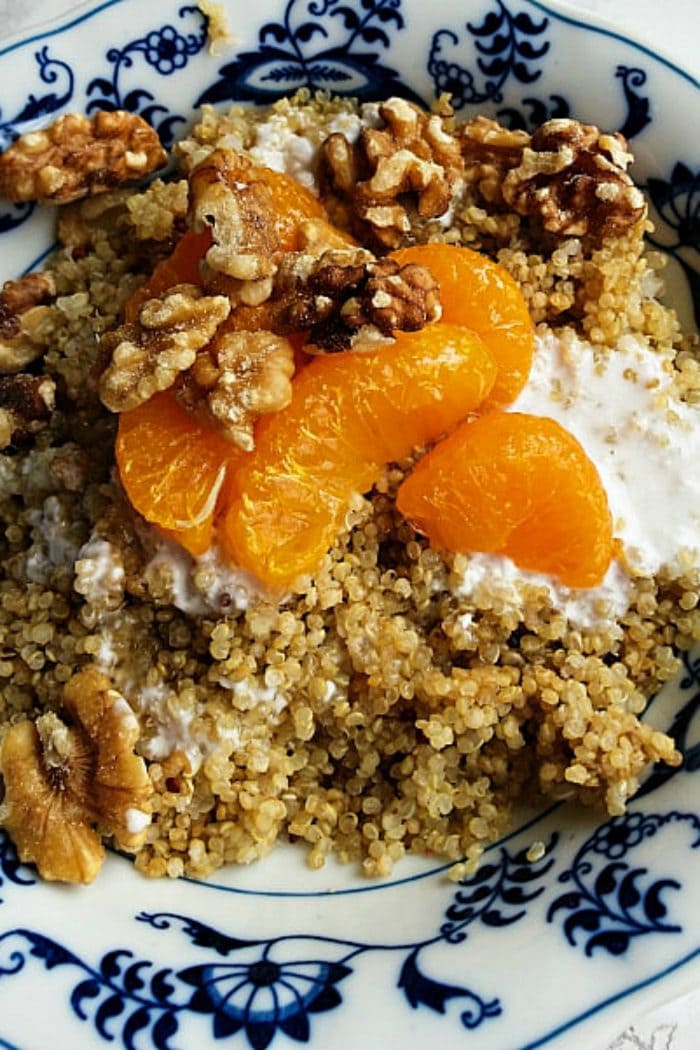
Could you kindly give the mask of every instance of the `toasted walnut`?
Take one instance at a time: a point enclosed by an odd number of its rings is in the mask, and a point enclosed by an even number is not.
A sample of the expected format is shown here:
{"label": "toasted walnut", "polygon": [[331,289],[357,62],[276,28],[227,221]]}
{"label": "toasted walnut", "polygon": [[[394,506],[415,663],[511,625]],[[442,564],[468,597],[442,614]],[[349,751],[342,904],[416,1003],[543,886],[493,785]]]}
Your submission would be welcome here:
{"label": "toasted walnut", "polygon": [[226,438],[243,450],[250,451],[254,446],[253,425],[260,416],[281,410],[290,403],[292,394],[291,379],[294,372],[294,351],[288,340],[266,331],[251,332],[238,331],[224,334],[198,356],[177,392],[178,399],[190,411],[216,426]]}
{"label": "toasted walnut", "polygon": [[35,863],[44,879],[86,883],[95,879],[105,855],[98,832],[113,836],[120,849],[137,850],[143,843],[149,820],[148,802],[152,789],[143,760],[133,753],[140,727],[129,705],[96,668],[88,668],[73,676],[64,689],[66,723],[53,711],[40,716],[35,722],[25,721],[12,726],[6,733],[0,751],[0,768],[5,782],[5,796],[0,812],[0,819],[14,842],[21,860]]}
{"label": "toasted walnut", "polygon": [[0,373],[9,374],[19,372],[43,353],[45,347],[32,338],[41,323],[46,318],[48,311],[47,303],[55,298],[55,282],[49,273],[37,272],[28,274],[15,281],[6,281],[0,294]]}
{"label": "toasted walnut", "polygon": [[270,276],[275,271],[271,256],[276,251],[273,202],[270,188],[256,176],[256,169],[250,161],[232,150],[218,149],[208,155],[190,174],[190,198],[189,221],[192,228],[198,232],[211,228],[213,242],[205,258],[209,267],[214,271],[242,281],[257,281]]}
{"label": "toasted walnut", "polygon": [[379,336],[389,337],[394,330],[415,331],[441,317],[438,284],[426,268],[413,264],[402,266],[390,259],[377,260],[363,250],[346,249],[339,251],[327,251],[318,258],[306,255],[287,256],[282,262],[276,281],[276,292],[286,304],[280,314],[280,323],[292,330],[310,330],[306,349],[310,352],[332,352],[375,345]]}
{"label": "toasted walnut", "polygon": [[99,380],[100,399],[113,412],[129,411],[151,398],[155,393],[169,388],[178,376],[194,363],[197,352],[209,342],[230,311],[230,302],[222,296],[207,296],[195,285],[183,284],[170,288],[161,299],[149,299],[141,307],[137,323],[127,323],[102,337],[100,349],[101,357],[107,364]]}
{"label": "toasted walnut", "polygon": [[506,173],[521,163],[523,151],[530,143],[530,135],[525,131],[508,129],[488,117],[479,116],[459,126],[457,133],[465,163],[465,181],[470,185],[476,185],[484,200],[492,204],[502,202],[502,183]]}
{"label": "toasted walnut", "polygon": [[632,159],[622,135],[603,134],[595,127],[567,119],[549,120],[533,133],[529,147],[524,148],[521,163],[506,174],[502,188],[504,200],[518,213],[538,218],[546,231],[563,236],[590,236],[596,243],[606,237],[619,235],[638,222],[645,212],[644,195],[634,185],[626,170]]}
{"label": "toasted walnut", "polygon": [[362,128],[358,141],[352,145],[339,133],[331,134],[321,146],[321,167],[331,192],[349,204],[353,217],[365,236],[382,248],[396,248],[410,236],[413,222],[436,218],[446,213],[463,185],[464,163],[458,141],[446,131],[442,116],[428,113],[404,99],[392,98],[380,105],[379,114],[384,123],[382,128]]}
{"label": "toasted walnut", "polygon": [[100,111],[92,118],[78,114],[66,114],[48,128],[23,135],[0,156],[0,196],[16,202],[37,200],[64,203],[110,190],[123,183],[139,179],[165,164],[167,157],[155,131],[139,116],[117,109],[113,112]]}
{"label": "toasted walnut", "polygon": [[50,421],[55,405],[55,382],[50,377],[20,374],[16,375],[0,377],[0,449],[23,443],[30,437],[46,427]]}

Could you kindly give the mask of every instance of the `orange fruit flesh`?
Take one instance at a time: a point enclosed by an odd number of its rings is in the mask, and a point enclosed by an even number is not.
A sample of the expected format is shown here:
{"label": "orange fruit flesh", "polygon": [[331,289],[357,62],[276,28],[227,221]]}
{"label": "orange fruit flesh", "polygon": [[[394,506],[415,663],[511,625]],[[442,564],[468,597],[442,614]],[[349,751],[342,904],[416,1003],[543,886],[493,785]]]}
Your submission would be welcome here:
{"label": "orange fruit flesh", "polygon": [[275,233],[278,250],[287,252],[300,250],[300,240],[299,229],[302,222],[308,219],[327,220],[326,208],[311,191],[299,183],[291,176],[266,167],[256,168],[254,177],[264,182],[271,192],[275,214]]}
{"label": "orange fruit flesh", "polygon": [[136,321],[141,305],[150,298],[158,297],[175,285],[183,283],[201,284],[200,263],[211,244],[211,232],[208,230],[201,233],[186,231],[169,256],[157,264],[153,273],[139,289],[128,300],[125,307],[125,320],[131,322]]}
{"label": "orange fruit flesh", "polygon": [[479,411],[484,411],[510,404],[524,387],[530,371],[534,346],[534,327],[520,288],[504,268],[471,249],[441,244],[427,244],[397,250],[390,255],[402,266],[413,262],[427,267],[439,283],[443,322],[464,325],[479,334],[492,354],[498,366],[499,373],[490,395]]}
{"label": "orange fruit flesh", "polygon": [[515,413],[494,413],[462,426],[427,454],[400,487],[396,506],[434,545],[453,551],[505,554],[524,569],[552,575],[571,588],[594,587],[602,582],[613,555],[612,521],[606,495],[597,471],[576,439],[554,420]]}
{"label": "orange fruit flesh", "polygon": [[231,445],[179,406],[170,392],[156,395],[138,408],[120,415],[115,452],[121,480],[131,504],[148,521],[171,533],[173,538],[192,553],[201,554],[210,546],[216,505],[236,454]]}
{"label": "orange fruit flesh", "polygon": [[436,324],[419,332],[400,335],[396,342],[370,353],[317,357],[293,379],[293,400],[285,410],[261,420],[256,431],[256,449],[241,460],[235,476],[240,496],[234,499],[225,518],[221,539],[231,559],[278,592],[288,586],[300,575],[315,569],[341,529],[352,494],[370,489],[385,462],[404,458],[416,446],[434,440],[477,407],[488,393],[496,377],[496,366],[479,337],[461,327]]}

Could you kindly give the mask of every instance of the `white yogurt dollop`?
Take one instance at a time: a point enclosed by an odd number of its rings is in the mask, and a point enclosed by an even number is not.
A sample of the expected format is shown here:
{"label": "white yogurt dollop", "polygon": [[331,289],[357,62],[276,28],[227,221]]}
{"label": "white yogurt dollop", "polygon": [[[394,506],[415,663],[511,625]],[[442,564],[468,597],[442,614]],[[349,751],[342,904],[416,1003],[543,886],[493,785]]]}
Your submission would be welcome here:
{"label": "white yogurt dollop", "polygon": [[614,534],[622,540],[630,564],[645,574],[654,574],[664,565],[676,564],[680,550],[698,551],[700,539],[700,409],[683,403],[674,394],[672,376],[665,370],[663,359],[632,335],[623,336],[617,350],[597,355],[592,346],[578,339],[565,344],[552,333],[537,337],[532,371],[528,383],[510,410],[553,418],[575,436],[597,468],[608,497],[614,524]]}
{"label": "white yogurt dollop", "polygon": [[[649,576],[665,566],[677,566],[681,551],[697,555],[700,542],[700,410],[678,400],[663,358],[631,334],[622,337],[616,351],[600,352],[581,339],[562,340],[550,332],[537,336],[532,369],[528,383],[509,410],[554,419],[575,436],[597,468],[608,497],[616,536],[622,541],[628,562],[634,570]],[[628,608],[632,587],[630,576],[619,563],[613,563],[600,587],[575,591],[546,576],[521,570],[507,557],[474,553],[455,592],[483,604],[489,597],[518,606],[527,587],[544,588],[551,603],[574,625],[583,628],[613,624]]]}

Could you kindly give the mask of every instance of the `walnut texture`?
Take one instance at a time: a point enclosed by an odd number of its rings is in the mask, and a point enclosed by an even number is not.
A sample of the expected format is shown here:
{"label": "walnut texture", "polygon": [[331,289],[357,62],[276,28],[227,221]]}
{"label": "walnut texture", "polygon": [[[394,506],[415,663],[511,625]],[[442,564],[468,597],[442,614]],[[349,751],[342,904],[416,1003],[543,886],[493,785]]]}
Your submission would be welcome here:
{"label": "walnut texture", "polygon": [[54,380],[46,376],[37,376],[25,374],[0,377],[0,449],[25,443],[30,437],[48,426],[55,406],[55,396],[56,386]]}
{"label": "walnut texture", "polygon": [[198,355],[177,392],[178,399],[187,410],[215,426],[223,436],[245,452],[254,449],[254,423],[262,415],[279,411],[290,403],[292,395],[291,379],[294,372],[294,354],[292,346],[287,339],[266,331],[237,331],[224,334]]}
{"label": "walnut texture", "polygon": [[608,237],[620,236],[643,217],[646,207],[643,195],[633,183],[626,170],[632,159],[622,135],[601,133],[598,128],[569,119],[555,119],[542,124],[532,135],[529,146],[524,148],[520,164],[508,172],[503,181],[502,189],[504,201],[519,214],[537,218],[546,231],[561,236],[587,236],[597,243]]}
{"label": "walnut texture", "polygon": [[361,248],[325,251],[319,258],[301,254],[283,259],[276,281],[276,290],[287,304],[280,313],[281,323],[291,330],[310,330],[305,349],[312,354],[373,347],[381,337],[390,337],[395,330],[415,331],[440,318],[439,285],[427,269],[414,263],[402,266],[390,259],[377,260]]}
{"label": "walnut texture", "polygon": [[150,399],[155,393],[168,389],[179,375],[191,367],[199,351],[210,342],[219,326],[230,313],[230,303],[225,297],[204,295],[198,286],[183,284],[172,287],[159,299],[149,299],[141,307],[137,323],[127,323],[102,337],[100,348],[101,358],[106,364],[99,381],[100,398],[107,408],[115,412],[130,410]]}
{"label": "walnut texture", "polygon": [[461,148],[465,164],[465,180],[468,185],[477,187],[484,200],[490,204],[502,203],[502,182],[508,171],[520,164],[524,148],[530,145],[530,136],[526,131],[509,129],[489,118],[479,116],[460,125],[456,132]]}
{"label": "walnut texture", "polygon": [[27,273],[17,280],[6,282],[0,292],[0,374],[10,374],[18,372],[44,353],[45,346],[33,338],[50,311],[48,305],[55,297],[55,285],[52,275],[46,272]]}
{"label": "walnut texture", "polygon": [[0,157],[0,195],[14,202],[37,201],[64,203],[110,190],[124,183],[140,179],[164,165],[168,158],[155,132],[140,116],[117,109],[113,112],[101,111],[91,118],[78,114],[66,114],[46,129],[30,132],[20,137]]}
{"label": "walnut texture", "polygon": [[275,271],[271,256],[276,251],[273,201],[270,189],[256,174],[255,165],[233,150],[216,149],[194,168],[189,177],[190,204],[188,218],[189,224],[197,233],[211,228],[213,242],[204,259],[212,271],[245,282],[265,280]]}
{"label": "walnut texture", "polygon": [[105,857],[100,834],[112,835],[120,849],[137,850],[143,843],[150,816],[149,803],[152,788],[143,760],[133,753],[140,731],[136,717],[122,696],[111,688],[108,678],[92,666],[72,676],[64,691],[65,721],[54,712],[43,713],[35,722],[23,721],[7,729],[0,751],[0,765],[6,792],[0,812],[0,819],[13,841],[22,862],[35,862],[43,879],[88,884],[97,874]]}
{"label": "walnut texture", "polygon": [[463,186],[464,164],[458,140],[446,130],[442,115],[424,113],[419,107],[401,98],[391,98],[378,107],[383,126],[376,128],[363,127],[357,143],[351,144],[339,133],[331,134],[321,145],[321,170],[331,194],[349,206],[352,218],[364,240],[381,249],[395,248],[409,240],[414,223],[438,218],[446,213]]}

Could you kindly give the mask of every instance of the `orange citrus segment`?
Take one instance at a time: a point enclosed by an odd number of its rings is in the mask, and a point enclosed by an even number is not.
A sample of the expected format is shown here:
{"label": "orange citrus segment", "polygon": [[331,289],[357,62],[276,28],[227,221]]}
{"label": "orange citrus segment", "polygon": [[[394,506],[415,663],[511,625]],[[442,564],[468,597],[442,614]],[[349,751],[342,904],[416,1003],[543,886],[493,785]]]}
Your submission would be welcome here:
{"label": "orange citrus segment", "polygon": [[211,547],[213,532],[213,521],[214,515],[212,514],[201,524],[187,529],[175,530],[160,528],[159,531],[165,536],[186,550],[196,558],[202,555]]}
{"label": "orange citrus segment", "polygon": [[309,219],[327,220],[326,209],[315,195],[291,176],[266,167],[254,168],[254,178],[264,182],[271,192],[273,204],[276,213],[275,224],[276,240],[280,251],[297,251],[300,247],[300,224]]}
{"label": "orange citrus segment", "polygon": [[426,455],[398,490],[397,505],[401,512],[436,545],[453,551],[506,554],[523,569],[550,574],[572,588],[592,587],[601,583],[613,555],[612,521],[606,495],[597,470],[575,438],[552,419],[513,413],[494,413],[462,426]]}
{"label": "orange citrus segment", "polygon": [[498,264],[470,249],[441,244],[427,244],[397,250],[390,255],[402,266],[413,262],[427,267],[439,283],[443,322],[464,325],[480,335],[496,361],[500,372],[482,411],[509,404],[516,398],[526,383],[530,370],[534,345],[534,329],[522,292],[513,278]]}
{"label": "orange citrus segment", "polygon": [[187,231],[176,245],[171,255],[157,264],[152,275],[146,281],[129,299],[125,308],[125,320],[134,322],[137,318],[141,305],[150,298],[160,297],[167,289],[181,283],[201,284],[200,263],[211,244],[211,232],[207,230],[202,233]]}
{"label": "orange citrus segment", "polygon": [[221,539],[232,560],[278,591],[292,583],[298,576],[315,569],[341,529],[352,493],[366,491],[375,481],[385,461],[404,458],[414,447],[435,439],[479,405],[492,387],[497,368],[479,337],[463,328],[437,324],[369,353],[317,357],[294,377],[292,402],[285,410],[261,420],[256,431],[256,449],[240,461],[235,480],[241,495],[233,501],[224,521]]}
{"label": "orange citrus segment", "polygon": [[[121,480],[131,504],[147,520],[165,529],[181,531],[209,528],[209,536],[218,497],[235,454],[227,442],[179,406],[170,392],[156,395],[138,408],[120,415],[115,450]],[[202,543],[204,533],[193,533],[190,542]]]}

